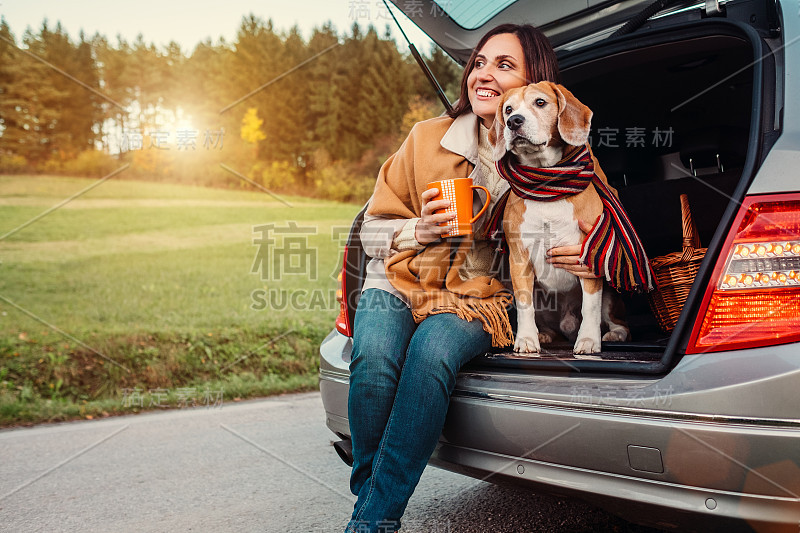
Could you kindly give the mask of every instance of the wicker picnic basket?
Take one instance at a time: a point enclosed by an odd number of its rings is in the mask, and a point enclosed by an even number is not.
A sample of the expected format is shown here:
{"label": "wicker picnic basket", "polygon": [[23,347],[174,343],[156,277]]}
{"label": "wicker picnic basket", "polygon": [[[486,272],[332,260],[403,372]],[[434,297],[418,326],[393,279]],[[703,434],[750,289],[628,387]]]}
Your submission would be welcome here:
{"label": "wicker picnic basket", "polygon": [[675,326],[701,263],[706,253],[707,248],[700,248],[699,236],[691,214],[688,198],[686,194],[682,194],[680,198],[682,215],[683,235],[683,250],[654,258],[650,262],[656,278],[657,288],[648,295],[651,308],[657,318],[662,331],[671,332]]}

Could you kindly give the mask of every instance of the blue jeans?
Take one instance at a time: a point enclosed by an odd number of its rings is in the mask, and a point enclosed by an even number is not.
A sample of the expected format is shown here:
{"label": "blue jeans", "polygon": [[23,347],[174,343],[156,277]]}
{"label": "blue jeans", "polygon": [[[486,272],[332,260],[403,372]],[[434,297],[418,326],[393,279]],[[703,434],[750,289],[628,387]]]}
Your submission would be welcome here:
{"label": "blue jeans", "polygon": [[362,295],[355,314],[348,411],[354,459],[350,488],[357,498],[347,532],[393,532],[400,528],[400,519],[441,434],[451,394],[460,368],[474,357],[491,350],[491,338],[478,320],[467,322],[450,313],[432,315],[417,326],[410,311],[397,297],[378,289],[368,289]]}

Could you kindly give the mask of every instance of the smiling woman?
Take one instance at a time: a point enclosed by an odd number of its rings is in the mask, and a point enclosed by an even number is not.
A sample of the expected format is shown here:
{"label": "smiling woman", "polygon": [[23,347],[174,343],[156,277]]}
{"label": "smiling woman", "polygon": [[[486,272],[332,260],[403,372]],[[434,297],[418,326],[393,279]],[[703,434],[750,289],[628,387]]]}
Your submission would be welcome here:
{"label": "smiling woman", "polygon": [[395,531],[441,432],[456,376],[463,365],[494,347],[510,345],[513,337],[507,310],[513,297],[491,270],[492,250],[486,238],[486,216],[477,219],[474,235],[461,238],[443,238],[454,215],[442,211],[450,205],[450,200],[433,200],[439,191],[427,185],[437,180],[466,177],[489,191],[490,197],[478,199],[479,208],[493,207],[508,187],[495,168],[488,136],[499,100],[506,91],[527,85],[531,80],[557,80],[556,56],[543,34],[532,26],[507,24],[494,29],[481,39],[462,76],[460,100],[449,115],[418,123],[399,150],[382,167],[361,229],[361,240],[370,261],[354,321],[348,416],[352,440],[353,469],[349,488],[358,497],[347,531]]}

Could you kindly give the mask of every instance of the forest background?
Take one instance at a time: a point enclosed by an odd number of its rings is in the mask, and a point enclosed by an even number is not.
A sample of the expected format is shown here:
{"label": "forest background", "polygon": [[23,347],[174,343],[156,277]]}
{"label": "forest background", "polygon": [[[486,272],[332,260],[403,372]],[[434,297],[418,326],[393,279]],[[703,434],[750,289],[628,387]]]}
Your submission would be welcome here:
{"label": "forest background", "polygon": [[[101,177],[130,162],[120,178],[227,188],[259,188],[339,201],[362,202],[369,198],[379,166],[397,147],[415,122],[441,114],[444,109],[413,59],[391,37],[388,26],[381,34],[371,25],[365,32],[354,23],[348,34],[339,34],[330,23],[314,29],[306,40],[297,27],[285,31],[274,28],[272,22],[252,15],[243,18],[234,42],[205,40],[188,53],[174,42],[163,48],[145,42],[141,35],[131,43],[118,36],[115,43],[101,33],[73,40],[61,27],[44,21],[38,31],[26,30],[18,40],[5,20],[0,21],[0,173]],[[461,68],[436,48],[425,59],[452,101],[457,95]]]}

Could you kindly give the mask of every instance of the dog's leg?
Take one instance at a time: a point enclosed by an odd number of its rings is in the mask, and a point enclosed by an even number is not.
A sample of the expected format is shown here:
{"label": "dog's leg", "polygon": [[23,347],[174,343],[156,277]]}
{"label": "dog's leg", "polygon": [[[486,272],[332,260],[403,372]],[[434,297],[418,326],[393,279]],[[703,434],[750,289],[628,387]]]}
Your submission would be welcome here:
{"label": "dog's leg", "polygon": [[510,272],[512,280],[517,309],[518,325],[514,348],[514,352],[525,353],[540,353],[539,333],[535,320],[535,310],[533,288],[535,276],[528,251],[523,245],[520,238],[508,238]]}
{"label": "dog's leg", "polygon": [[548,328],[545,329],[540,329],[538,334],[538,338],[541,344],[548,344],[553,342],[559,337],[555,330]]}
{"label": "dog's leg", "polygon": [[622,342],[630,340],[630,331],[625,320],[625,305],[618,293],[612,290],[604,290],[602,300],[602,325],[609,330],[603,335],[602,340],[605,341]]}
{"label": "dog's leg", "polygon": [[574,350],[574,354],[586,354],[601,352],[601,316],[602,292],[603,280],[598,278],[592,279],[585,279],[581,278],[580,281],[583,295],[581,310],[582,320]]}
{"label": "dog's leg", "polygon": [[574,280],[574,287],[560,293],[559,308],[560,306],[559,330],[568,340],[574,343],[577,339],[579,330],[581,323],[581,304],[583,299],[581,286],[577,277],[571,276]]}
{"label": "dog's leg", "polygon": [[538,337],[540,345],[552,343],[561,338],[561,333],[559,333],[560,309],[563,298],[562,294],[557,291],[544,289],[540,282],[534,292],[535,320],[539,332]]}

